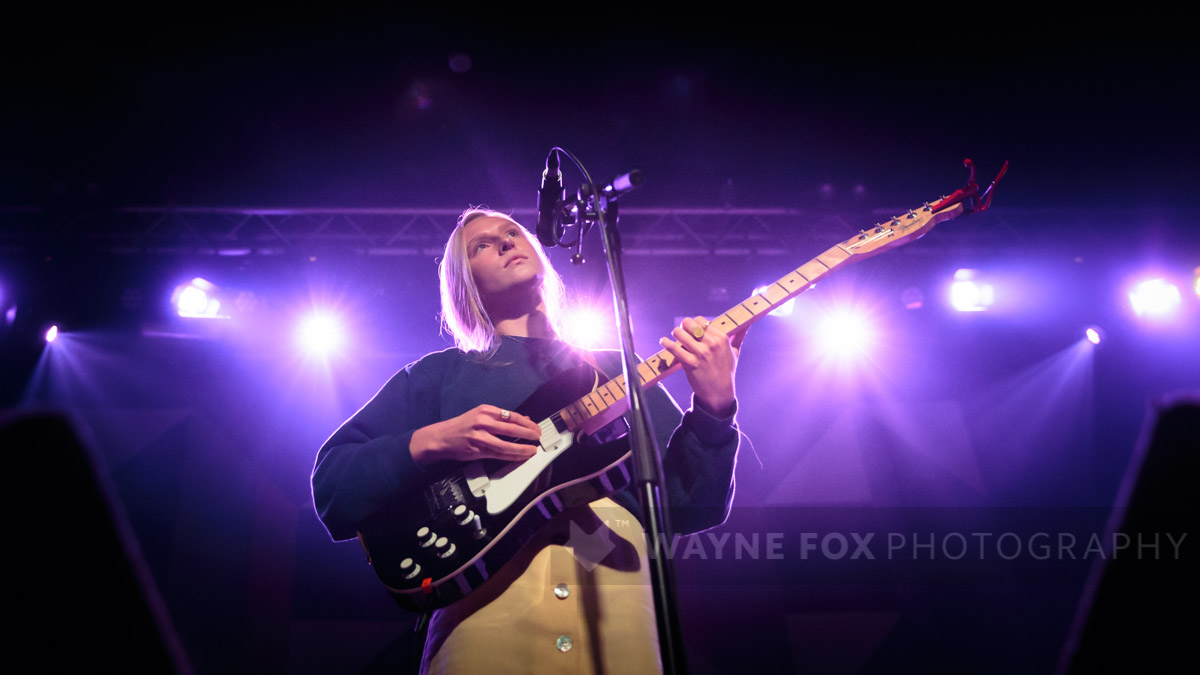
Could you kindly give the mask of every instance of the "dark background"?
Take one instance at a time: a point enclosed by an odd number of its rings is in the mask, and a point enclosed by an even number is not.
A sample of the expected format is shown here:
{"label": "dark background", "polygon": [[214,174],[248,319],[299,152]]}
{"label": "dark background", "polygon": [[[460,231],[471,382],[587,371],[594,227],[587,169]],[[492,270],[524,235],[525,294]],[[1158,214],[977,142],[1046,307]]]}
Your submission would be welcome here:
{"label": "dark background", "polygon": [[[463,5],[455,19],[408,7],[368,14],[311,7],[234,12],[224,8],[130,12],[82,10],[15,16],[4,29],[4,204],[27,204],[94,188],[114,203],[218,205],[448,205],[479,198],[524,205],[530,193],[530,170],[553,144],[567,147],[605,173],[643,168],[654,188],[644,205],[721,205],[720,189],[732,178],[737,206],[800,204],[822,183],[865,186],[872,196],[909,201],[935,178],[957,178],[956,163],[968,155],[990,168],[1009,158],[1017,169],[1006,189],[1009,206],[1189,204],[1186,194],[1195,181],[1196,53],[1186,22],[1162,9],[1119,13],[963,9],[925,16],[884,10],[838,13],[805,7],[797,18],[781,10],[707,15],[692,11],[632,11],[626,16],[577,14],[553,27],[541,15]],[[454,73],[449,62],[456,54],[469,57],[469,70]]]}
{"label": "dark background", "polygon": [[[398,368],[447,342],[437,332],[433,257],[372,259],[333,249],[315,265],[294,251],[277,258],[111,253],[92,245],[100,219],[78,217],[130,206],[460,208],[482,202],[499,209],[530,209],[547,150],[569,148],[600,178],[640,167],[648,184],[629,197],[630,207],[784,207],[837,215],[857,224],[875,209],[907,208],[964,183],[963,157],[975,159],[985,179],[1011,160],[993,212],[1020,236],[993,250],[979,240],[929,239],[842,272],[800,304],[802,322],[847,299],[878,306],[889,331],[868,363],[839,369],[819,361],[809,335],[794,324],[764,322],[753,330],[739,372],[740,424],[750,440],[739,460],[737,509],[721,533],[786,532],[790,545],[781,562],[681,560],[682,602],[693,672],[1052,672],[1086,584],[1088,565],[1069,563],[1026,571],[985,562],[957,567],[807,565],[793,548],[804,531],[944,531],[952,525],[999,532],[1037,525],[1081,534],[1104,530],[1150,406],[1167,392],[1197,387],[1195,296],[1184,292],[1190,324],[1147,329],[1122,308],[1121,284],[1143,266],[1188,276],[1200,260],[1195,205],[1199,59],[1184,17],[1138,7],[1136,15],[960,7],[940,14],[765,10],[698,16],[695,9],[531,15],[461,4],[443,14],[408,7],[367,13],[318,7],[234,11],[207,5],[180,10],[60,10],[15,14],[0,30],[0,206],[44,219],[46,238],[3,239],[1,290],[41,316],[55,310],[82,316],[80,333],[45,351],[14,329],[4,334],[4,406],[63,410],[80,429],[129,526],[191,668],[197,671],[353,672],[393,668],[405,657],[411,619],[390,604],[353,543],[331,544],[311,508],[307,477],[318,445]],[[149,337],[107,297],[135,285],[150,297],[195,274],[253,289],[282,316],[297,297],[337,298],[355,318],[361,346],[326,369],[299,360],[268,332],[174,339]],[[798,258],[640,257],[629,263],[640,345],[667,331],[676,316],[719,313],[730,305],[714,288],[749,291],[821,251]],[[900,287],[933,289],[959,267],[991,268],[1025,280],[1025,312],[960,317],[933,307],[906,313],[894,300]],[[594,268],[567,271],[568,282],[604,298]],[[1076,342],[1087,323],[1105,325],[1110,341],[1096,350]],[[27,472],[14,480],[53,485],[54,477]],[[686,382],[668,384],[686,406]]]}

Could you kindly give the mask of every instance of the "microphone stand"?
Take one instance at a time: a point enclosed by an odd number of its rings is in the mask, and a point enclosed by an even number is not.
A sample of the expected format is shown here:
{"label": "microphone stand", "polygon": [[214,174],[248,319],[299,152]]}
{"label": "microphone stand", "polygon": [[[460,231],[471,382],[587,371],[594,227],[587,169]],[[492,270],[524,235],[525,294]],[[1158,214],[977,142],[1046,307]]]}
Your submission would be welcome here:
{"label": "microphone stand", "polygon": [[[674,565],[666,546],[673,533],[667,516],[661,460],[652,431],[638,372],[623,269],[621,240],[617,225],[619,218],[617,199],[621,193],[632,189],[641,183],[641,173],[636,171],[619,178],[602,190],[596,191],[589,178],[575,203],[564,205],[563,212],[574,212],[580,228],[575,245],[580,246],[572,261],[582,263],[581,240],[589,228],[584,223],[590,220],[600,225],[612,288],[621,344],[623,370],[631,418],[630,441],[633,461],[635,489],[643,515],[647,543],[661,659],[664,673],[668,675],[682,675],[688,671],[679,617]],[[560,147],[550,152],[562,151],[583,170],[576,159]]]}
{"label": "microphone stand", "polygon": [[668,518],[663,490],[663,472],[660,456],[650,425],[649,415],[636,366],[638,362],[633,351],[633,337],[624,278],[620,235],[617,228],[618,212],[616,201],[606,205],[607,198],[599,197],[598,215],[608,263],[622,346],[623,368],[630,408],[631,422],[630,441],[632,450],[636,491],[645,521],[649,560],[663,669],[665,674],[681,674],[687,672],[681,629],[679,622],[677,594],[673,561],[664,547],[673,534]]}

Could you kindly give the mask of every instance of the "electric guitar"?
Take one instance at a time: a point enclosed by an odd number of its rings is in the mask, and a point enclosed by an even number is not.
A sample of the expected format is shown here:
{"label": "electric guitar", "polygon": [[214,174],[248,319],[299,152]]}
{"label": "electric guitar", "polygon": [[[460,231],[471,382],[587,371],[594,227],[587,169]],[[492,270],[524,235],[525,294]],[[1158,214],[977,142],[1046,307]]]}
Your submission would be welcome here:
{"label": "electric guitar", "polygon": [[[565,510],[614,493],[630,483],[629,448],[623,443],[579,443],[621,417],[628,408],[624,375],[605,382],[563,408],[537,394],[517,410],[540,421],[542,432],[536,455],[522,462],[486,460],[461,464],[414,494],[402,496],[363,525],[358,536],[378,577],[401,605],[413,609],[442,606],[468,595],[517,554],[523,545],[550,519]],[[841,267],[917,239],[939,223],[990,206],[992,189],[1007,169],[1007,163],[982,195],[974,181],[974,167],[966,160],[972,174],[967,186],[940,200],[885,221],[840,242],[712,320],[707,328],[731,336],[746,330],[748,326]],[[651,387],[681,367],[673,355],[664,349],[636,365],[639,386]]]}

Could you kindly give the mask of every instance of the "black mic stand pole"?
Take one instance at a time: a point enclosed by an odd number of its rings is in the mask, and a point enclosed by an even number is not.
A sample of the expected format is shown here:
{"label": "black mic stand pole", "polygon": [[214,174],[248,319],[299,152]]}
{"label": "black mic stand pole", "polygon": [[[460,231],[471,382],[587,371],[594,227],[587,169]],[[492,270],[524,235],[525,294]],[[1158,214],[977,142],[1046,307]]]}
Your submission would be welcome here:
{"label": "black mic stand pole", "polygon": [[621,341],[626,395],[629,400],[631,423],[630,440],[633,458],[635,487],[645,522],[652,585],[663,671],[668,675],[682,675],[687,672],[686,660],[679,618],[674,566],[667,547],[672,534],[664,503],[662,465],[651,428],[643,390],[638,373],[623,270],[621,242],[617,226],[619,213],[616,199],[611,200],[604,194],[594,195],[597,221],[600,226],[613,290],[614,302]]}

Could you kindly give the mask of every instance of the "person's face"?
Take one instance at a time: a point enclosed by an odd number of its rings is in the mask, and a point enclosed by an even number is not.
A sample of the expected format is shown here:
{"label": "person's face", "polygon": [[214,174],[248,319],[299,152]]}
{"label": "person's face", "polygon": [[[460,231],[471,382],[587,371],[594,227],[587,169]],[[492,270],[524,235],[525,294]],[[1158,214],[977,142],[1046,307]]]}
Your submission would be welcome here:
{"label": "person's face", "polygon": [[543,265],[521,226],[505,218],[486,216],[472,220],[464,226],[464,236],[470,268],[476,285],[482,298],[492,297],[519,288],[527,288],[532,284],[539,284],[544,273]]}

